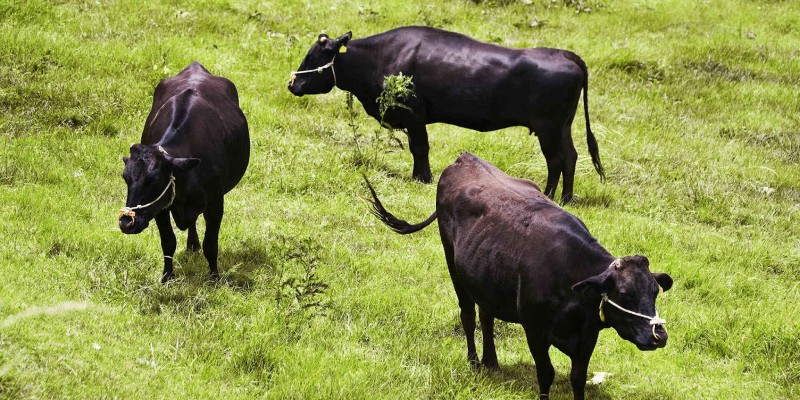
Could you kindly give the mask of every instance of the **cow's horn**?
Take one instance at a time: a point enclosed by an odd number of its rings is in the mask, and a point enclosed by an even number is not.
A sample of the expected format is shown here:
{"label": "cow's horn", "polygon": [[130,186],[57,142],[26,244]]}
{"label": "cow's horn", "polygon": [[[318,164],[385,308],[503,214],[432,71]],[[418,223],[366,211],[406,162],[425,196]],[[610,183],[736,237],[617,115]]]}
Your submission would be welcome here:
{"label": "cow's horn", "polygon": [[319,39],[319,43],[324,43],[326,42],[328,38],[325,36],[321,36]]}

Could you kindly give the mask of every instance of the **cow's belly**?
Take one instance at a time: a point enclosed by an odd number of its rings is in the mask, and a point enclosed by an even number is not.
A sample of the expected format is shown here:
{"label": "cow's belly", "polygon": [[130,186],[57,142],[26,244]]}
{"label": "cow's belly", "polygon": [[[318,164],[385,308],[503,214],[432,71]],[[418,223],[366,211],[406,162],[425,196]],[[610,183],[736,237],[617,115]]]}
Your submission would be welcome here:
{"label": "cow's belly", "polygon": [[525,126],[525,124],[520,121],[513,121],[494,119],[485,119],[462,116],[448,116],[440,118],[429,118],[427,122],[430,123],[443,123],[457,126],[481,132],[488,132],[516,126]]}
{"label": "cow's belly", "polygon": [[516,298],[516,290],[511,287],[501,283],[493,282],[483,279],[481,280],[472,280],[465,284],[466,290],[472,299],[480,308],[494,317],[507,322],[512,322],[519,323],[521,319],[517,309]]}
{"label": "cow's belly", "polygon": [[518,310],[519,276],[515,271],[516,267],[507,253],[495,250],[491,243],[481,243],[472,252],[468,249],[456,250],[455,259],[455,268],[459,276],[460,284],[474,302],[480,307],[496,318],[509,322],[520,322],[521,318]]}
{"label": "cow's belly", "polygon": [[482,132],[492,131],[517,126],[527,126],[531,124],[527,120],[531,115],[530,111],[523,113],[510,109],[517,106],[511,105],[502,107],[492,103],[472,102],[465,104],[463,99],[450,98],[427,102],[429,106],[426,114],[426,123],[444,123]]}

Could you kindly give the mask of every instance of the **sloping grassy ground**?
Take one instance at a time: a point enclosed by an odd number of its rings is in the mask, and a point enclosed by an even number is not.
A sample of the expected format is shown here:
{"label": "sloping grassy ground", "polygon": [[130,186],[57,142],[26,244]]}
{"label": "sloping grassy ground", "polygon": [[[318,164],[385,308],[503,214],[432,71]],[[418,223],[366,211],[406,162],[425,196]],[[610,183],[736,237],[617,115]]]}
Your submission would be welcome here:
{"label": "sloping grassy ground", "polygon": [[[370,175],[388,208],[413,222],[427,217],[434,207],[435,187],[410,181],[411,158],[360,112],[355,131],[348,122],[344,92],[295,99],[284,85],[320,30],[336,36],[350,30],[358,38],[410,23],[437,26],[513,47],[547,46],[571,49],[582,56],[590,68],[589,109],[609,179],[601,184],[588,161],[582,117],[572,127],[580,155],[575,193],[581,198],[567,209],[581,218],[614,255],[646,254],[653,270],[669,272],[677,283],[658,303],[671,335],[666,349],[643,354],[608,330],[601,335],[589,372],[611,372],[605,383],[588,389],[595,399],[757,399],[800,398],[800,95],[800,7],[795,1],[577,1],[550,0],[482,2],[452,1],[222,1],[166,2],[1,0],[0,17],[0,398],[533,398],[538,391],[532,361],[519,326],[498,324],[500,373],[475,372],[469,368],[455,301],[435,228],[405,237],[393,234],[371,217],[355,194],[365,193],[359,172]],[[156,82],[179,71],[193,59],[236,82],[251,129],[252,161],[243,182],[227,198],[220,244],[221,285],[210,285],[203,255],[185,255],[185,233],[180,233],[175,283],[158,285],[162,259],[155,227],[137,236],[123,236],[115,226],[116,210],[125,203],[121,158],[139,137]],[[462,151],[471,151],[511,174],[543,182],[547,173],[537,142],[520,128],[482,134],[439,124],[430,128],[432,165],[436,175]],[[570,398],[568,358],[553,350],[557,372],[552,398]]]}

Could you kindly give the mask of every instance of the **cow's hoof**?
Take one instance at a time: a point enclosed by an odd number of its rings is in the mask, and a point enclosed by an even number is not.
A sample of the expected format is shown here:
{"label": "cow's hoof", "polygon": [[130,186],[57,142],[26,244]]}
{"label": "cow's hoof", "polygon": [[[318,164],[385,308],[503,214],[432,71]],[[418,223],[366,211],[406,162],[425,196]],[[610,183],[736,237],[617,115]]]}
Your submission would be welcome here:
{"label": "cow's hoof", "polygon": [[500,369],[499,364],[496,360],[492,360],[488,361],[485,360],[481,363],[481,367],[485,369],[493,371],[497,371]]}
{"label": "cow's hoof", "polygon": [[468,354],[468,360],[471,367],[476,370],[480,368],[480,363],[477,354]]}
{"label": "cow's hoof", "polygon": [[175,279],[175,277],[173,273],[163,274],[161,281],[161,284],[166,284],[166,283]]}
{"label": "cow's hoof", "polygon": [[414,173],[413,178],[422,183],[423,183],[427,184],[432,182],[432,178],[430,172],[426,174],[415,174]]}
{"label": "cow's hoof", "polygon": [[210,275],[210,281],[213,283],[218,283],[220,280],[220,276],[218,272],[212,272]]}

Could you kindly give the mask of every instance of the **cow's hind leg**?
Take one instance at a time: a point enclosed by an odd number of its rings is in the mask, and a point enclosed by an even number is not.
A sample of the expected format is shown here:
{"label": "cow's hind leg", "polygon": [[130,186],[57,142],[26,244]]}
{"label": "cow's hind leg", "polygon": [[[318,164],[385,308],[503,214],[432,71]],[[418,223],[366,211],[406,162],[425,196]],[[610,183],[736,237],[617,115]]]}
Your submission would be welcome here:
{"label": "cow's hind leg", "polygon": [[201,249],[201,247],[196,227],[196,221],[193,221],[188,229],[187,246],[187,252],[192,253],[197,251]]}
{"label": "cow's hind leg", "polygon": [[479,360],[477,354],[475,342],[476,317],[475,308],[475,303],[470,300],[463,300],[459,297],[460,317],[465,334],[467,343],[467,355],[469,363],[474,367],[479,367]]}
{"label": "cow's hind leg", "polygon": [[569,203],[573,197],[573,189],[575,172],[577,157],[577,153],[571,135],[571,120],[562,128],[561,147],[561,151],[563,155],[563,168],[562,166],[563,180],[562,196],[561,200],[563,204]]}
{"label": "cow's hind leg", "polygon": [[458,281],[454,259],[454,253],[451,242],[441,225],[439,228],[442,240],[445,257],[450,275],[458,301],[460,312],[460,318],[467,342],[467,357],[470,364],[474,367],[478,367],[479,363],[475,343],[476,316],[475,309],[475,304],[462,287]]}
{"label": "cow's hind leg", "polygon": [[203,251],[209,265],[210,271],[210,276],[212,280],[219,280],[219,275],[217,266],[218,248],[218,239],[224,208],[224,198],[220,195],[218,198],[210,199],[203,215],[206,222],[206,229],[203,242]]}
{"label": "cow's hind leg", "polygon": [[429,146],[427,130],[424,124],[416,124],[414,125],[409,125],[407,129],[408,133],[409,148],[414,160],[414,164],[413,168],[412,177],[423,183],[429,183],[433,180],[429,162]]}
{"label": "cow's hind leg", "polygon": [[494,326],[494,317],[483,308],[479,307],[479,314],[483,339],[483,350],[482,365],[488,368],[495,369],[499,367],[494,340],[494,334],[493,330]]}
{"label": "cow's hind leg", "polygon": [[548,399],[550,390],[555,376],[555,371],[549,356],[549,351],[550,343],[547,342],[545,333],[537,331],[532,327],[524,326],[527,340],[530,351],[534,360],[540,392],[540,399]]}
{"label": "cow's hind leg", "polygon": [[173,258],[177,245],[177,240],[172,228],[169,211],[163,209],[155,218],[160,237],[164,264],[162,275],[161,283],[165,283],[174,278],[173,269]]}
{"label": "cow's hind leg", "polygon": [[559,138],[560,132],[549,129],[539,129],[537,132],[542,152],[546,160],[548,171],[548,175],[544,194],[553,200],[558,185],[559,179],[563,169],[565,157]]}

